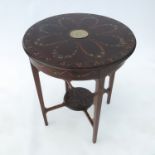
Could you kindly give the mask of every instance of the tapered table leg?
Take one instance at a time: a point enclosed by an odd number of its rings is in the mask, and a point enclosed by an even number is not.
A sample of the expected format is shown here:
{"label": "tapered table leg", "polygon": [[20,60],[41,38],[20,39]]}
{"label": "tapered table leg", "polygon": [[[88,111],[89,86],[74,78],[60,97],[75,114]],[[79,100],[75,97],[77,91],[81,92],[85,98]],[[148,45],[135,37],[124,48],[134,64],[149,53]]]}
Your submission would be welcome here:
{"label": "tapered table leg", "polygon": [[93,143],[96,143],[98,130],[100,115],[101,108],[102,102],[103,93],[104,89],[104,84],[105,76],[104,78],[98,79],[96,81],[96,94],[94,98],[94,118],[93,122],[94,120],[93,127]]}
{"label": "tapered table leg", "polygon": [[35,83],[38,96],[41,108],[42,112],[42,113],[46,127],[48,124],[48,123],[46,115],[46,110],[45,105],[43,100],[43,96],[42,93],[40,80],[39,73],[37,69],[38,68],[36,68],[31,64],[32,71]]}
{"label": "tapered table leg", "polygon": [[66,81],[65,82],[65,88],[66,92],[67,92],[69,88],[68,89],[68,85]]}
{"label": "tapered table leg", "polygon": [[114,72],[112,73],[111,73],[109,81],[109,88],[107,100],[107,103],[110,104],[111,97],[113,86],[115,74],[115,72]]}
{"label": "tapered table leg", "polygon": [[71,81],[67,80],[65,80],[65,84],[66,92],[70,89],[74,88],[73,87],[71,83]]}

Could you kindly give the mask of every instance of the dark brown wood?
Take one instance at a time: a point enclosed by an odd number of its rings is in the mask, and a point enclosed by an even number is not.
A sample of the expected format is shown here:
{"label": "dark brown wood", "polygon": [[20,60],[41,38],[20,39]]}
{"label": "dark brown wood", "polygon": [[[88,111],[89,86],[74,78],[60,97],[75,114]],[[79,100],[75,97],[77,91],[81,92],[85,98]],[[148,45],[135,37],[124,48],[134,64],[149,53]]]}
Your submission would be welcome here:
{"label": "dark brown wood", "polygon": [[113,86],[115,74],[115,72],[112,73],[108,76],[110,77],[109,80],[109,89],[108,87],[109,91],[108,92],[107,103],[110,104],[111,97]]}
{"label": "dark brown wood", "polygon": [[44,104],[42,92],[41,87],[39,73],[37,69],[31,64],[32,71],[34,79],[34,80],[36,87],[37,92],[40,103],[41,108],[42,112],[42,113],[46,127],[48,124],[48,123],[46,115],[46,111],[45,104]]}
{"label": "dark brown wood", "polygon": [[[133,52],[136,44],[135,38],[132,32],[128,27],[121,23],[113,19],[99,15],[79,13],[75,13],[71,14],[65,14],[52,17],[48,18],[33,25],[27,32],[24,37],[23,42],[23,46],[26,52],[30,57],[47,66],[65,71],[69,69],[72,70],[72,74],[76,74],[76,70],[80,69],[81,73],[85,76],[91,72],[95,69],[103,68],[116,63],[120,63],[127,59]],[[79,30],[83,30],[88,32],[88,36],[84,38],[71,38],[70,34],[72,30]],[[83,69],[91,69],[88,71],[83,73]],[[58,73],[56,69],[55,74],[60,74]],[[78,71],[77,75],[81,76]],[[90,74],[97,74],[96,72]]]}
{"label": "dark brown wood", "polygon": [[[28,29],[23,38],[23,46],[25,51],[29,57],[40,104],[45,124],[48,125],[46,114],[49,111],[57,109],[66,106],[75,110],[83,110],[93,127],[93,142],[96,142],[98,130],[102,99],[104,93],[108,94],[107,102],[109,105],[111,97],[114,80],[115,72],[124,64],[127,59],[133,52],[136,46],[136,40],[131,30],[127,26],[116,20],[106,17],[98,15],[81,13],[73,13],[71,14],[64,14],[48,18],[37,23]],[[64,97],[64,102],[55,106],[46,108],[44,104],[38,71],[41,71],[46,74],[58,78],[63,79],[65,82],[66,93]],[[84,88],[80,88],[79,90],[71,85],[71,80],[90,80],[92,79],[96,81],[96,93],[91,93],[88,91],[83,91]],[[94,118],[92,119],[86,110],[94,103]],[[109,87],[105,89],[104,86],[104,80],[107,75],[110,75]],[[76,93],[72,93],[74,89]],[[84,97],[88,94],[88,98]]]}
{"label": "dark brown wood", "polygon": [[73,87],[71,83],[72,82],[67,80],[65,81],[66,83],[66,90],[72,89]]}
{"label": "dark brown wood", "polygon": [[52,107],[46,108],[46,112],[54,110],[65,106],[65,104],[63,103],[61,104],[59,104]]}
{"label": "dark brown wood", "polygon": [[97,79],[101,76],[105,76],[110,74],[112,72],[120,68],[124,63],[125,62],[120,63],[112,64],[106,67],[102,68],[83,69],[76,69],[72,70],[68,69],[66,70],[65,68],[63,69],[54,68],[49,66],[47,66],[41,63],[34,59],[30,58],[30,62],[40,71],[41,71],[46,74],[50,75],[54,77],[69,81],[74,80],[91,80]]}
{"label": "dark brown wood", "polygon": [[96,87],[95,91],[97,94],[96,96],[95,94],[94,101],[94,117],[93,132],[93,143],[96,143],[98,130],[100,115],[102,100],[104,88],[104,83],[105,77],[101,78],[96,80]]}
{"label": "dark brown wood", "polygon": [[93,121],[88,112],[86,111],[88,110],[84,110],[84,112],[88,119],[91,125],[93,126]]}
{"label": "dark brown wood", "polygon": [[66,93],[69,89],[67,82],[66,80],[65,83],[65,87]]}
{"label": "dark brown wood", "polygon": [[64,97],[64,102],[65,106],[73,110],[80,111],[87,110],[93,103],[94,94],[89,91],[88,89],[79,87],[73,88],[72,89],[72,85],[71,87],[70,85],[71,89],[69,89],[66,93]]}

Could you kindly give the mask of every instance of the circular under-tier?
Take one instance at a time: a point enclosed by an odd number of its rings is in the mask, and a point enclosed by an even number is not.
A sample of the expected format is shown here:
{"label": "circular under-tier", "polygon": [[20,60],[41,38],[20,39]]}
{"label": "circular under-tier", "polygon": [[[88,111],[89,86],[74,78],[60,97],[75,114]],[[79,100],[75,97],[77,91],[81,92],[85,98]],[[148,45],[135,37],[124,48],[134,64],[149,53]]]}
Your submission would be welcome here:
{"label": "circular under-tier", "polygon": [[64,102],[65,106],[73,110],[80,111],[86,110],[93,104],[93,100],[94,94],[92,93],[87,89],[79,87],[77,87],[75,88],[69,89],[66,93],[64,97]]}

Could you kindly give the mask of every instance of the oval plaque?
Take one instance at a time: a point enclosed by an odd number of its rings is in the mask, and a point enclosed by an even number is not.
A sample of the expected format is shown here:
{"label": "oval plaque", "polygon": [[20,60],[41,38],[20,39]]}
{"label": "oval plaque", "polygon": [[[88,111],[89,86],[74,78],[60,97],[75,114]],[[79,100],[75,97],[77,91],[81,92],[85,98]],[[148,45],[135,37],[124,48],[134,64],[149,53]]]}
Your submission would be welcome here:
{"label": "oval plaque", "polygon": [[78,29],[70,31],[70,36],[73,38],[84,38],[88,36],[88,32],[85,30],[81,29]]}

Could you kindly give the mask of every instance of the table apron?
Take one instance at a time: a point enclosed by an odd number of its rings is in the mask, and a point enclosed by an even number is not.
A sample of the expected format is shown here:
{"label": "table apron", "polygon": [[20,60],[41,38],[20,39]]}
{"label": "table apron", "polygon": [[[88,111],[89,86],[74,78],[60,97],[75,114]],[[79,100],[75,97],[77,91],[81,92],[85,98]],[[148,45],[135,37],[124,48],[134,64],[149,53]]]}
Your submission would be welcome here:
{"label": "table apron", "polygon": [[43,64],[31,58],[30,57],[30,61],[32,65],[38,69],[38,71],[40,71],[46,74],[60,79],[69,80],[90,80],[99,79],[101,77],[105,77],[105,76],[110,74],[120,68],[124,63],[125,62],[118,63],[104,67],[105,68],[100,68],[84,69],[61,69],[53,68],[49,66]]}

